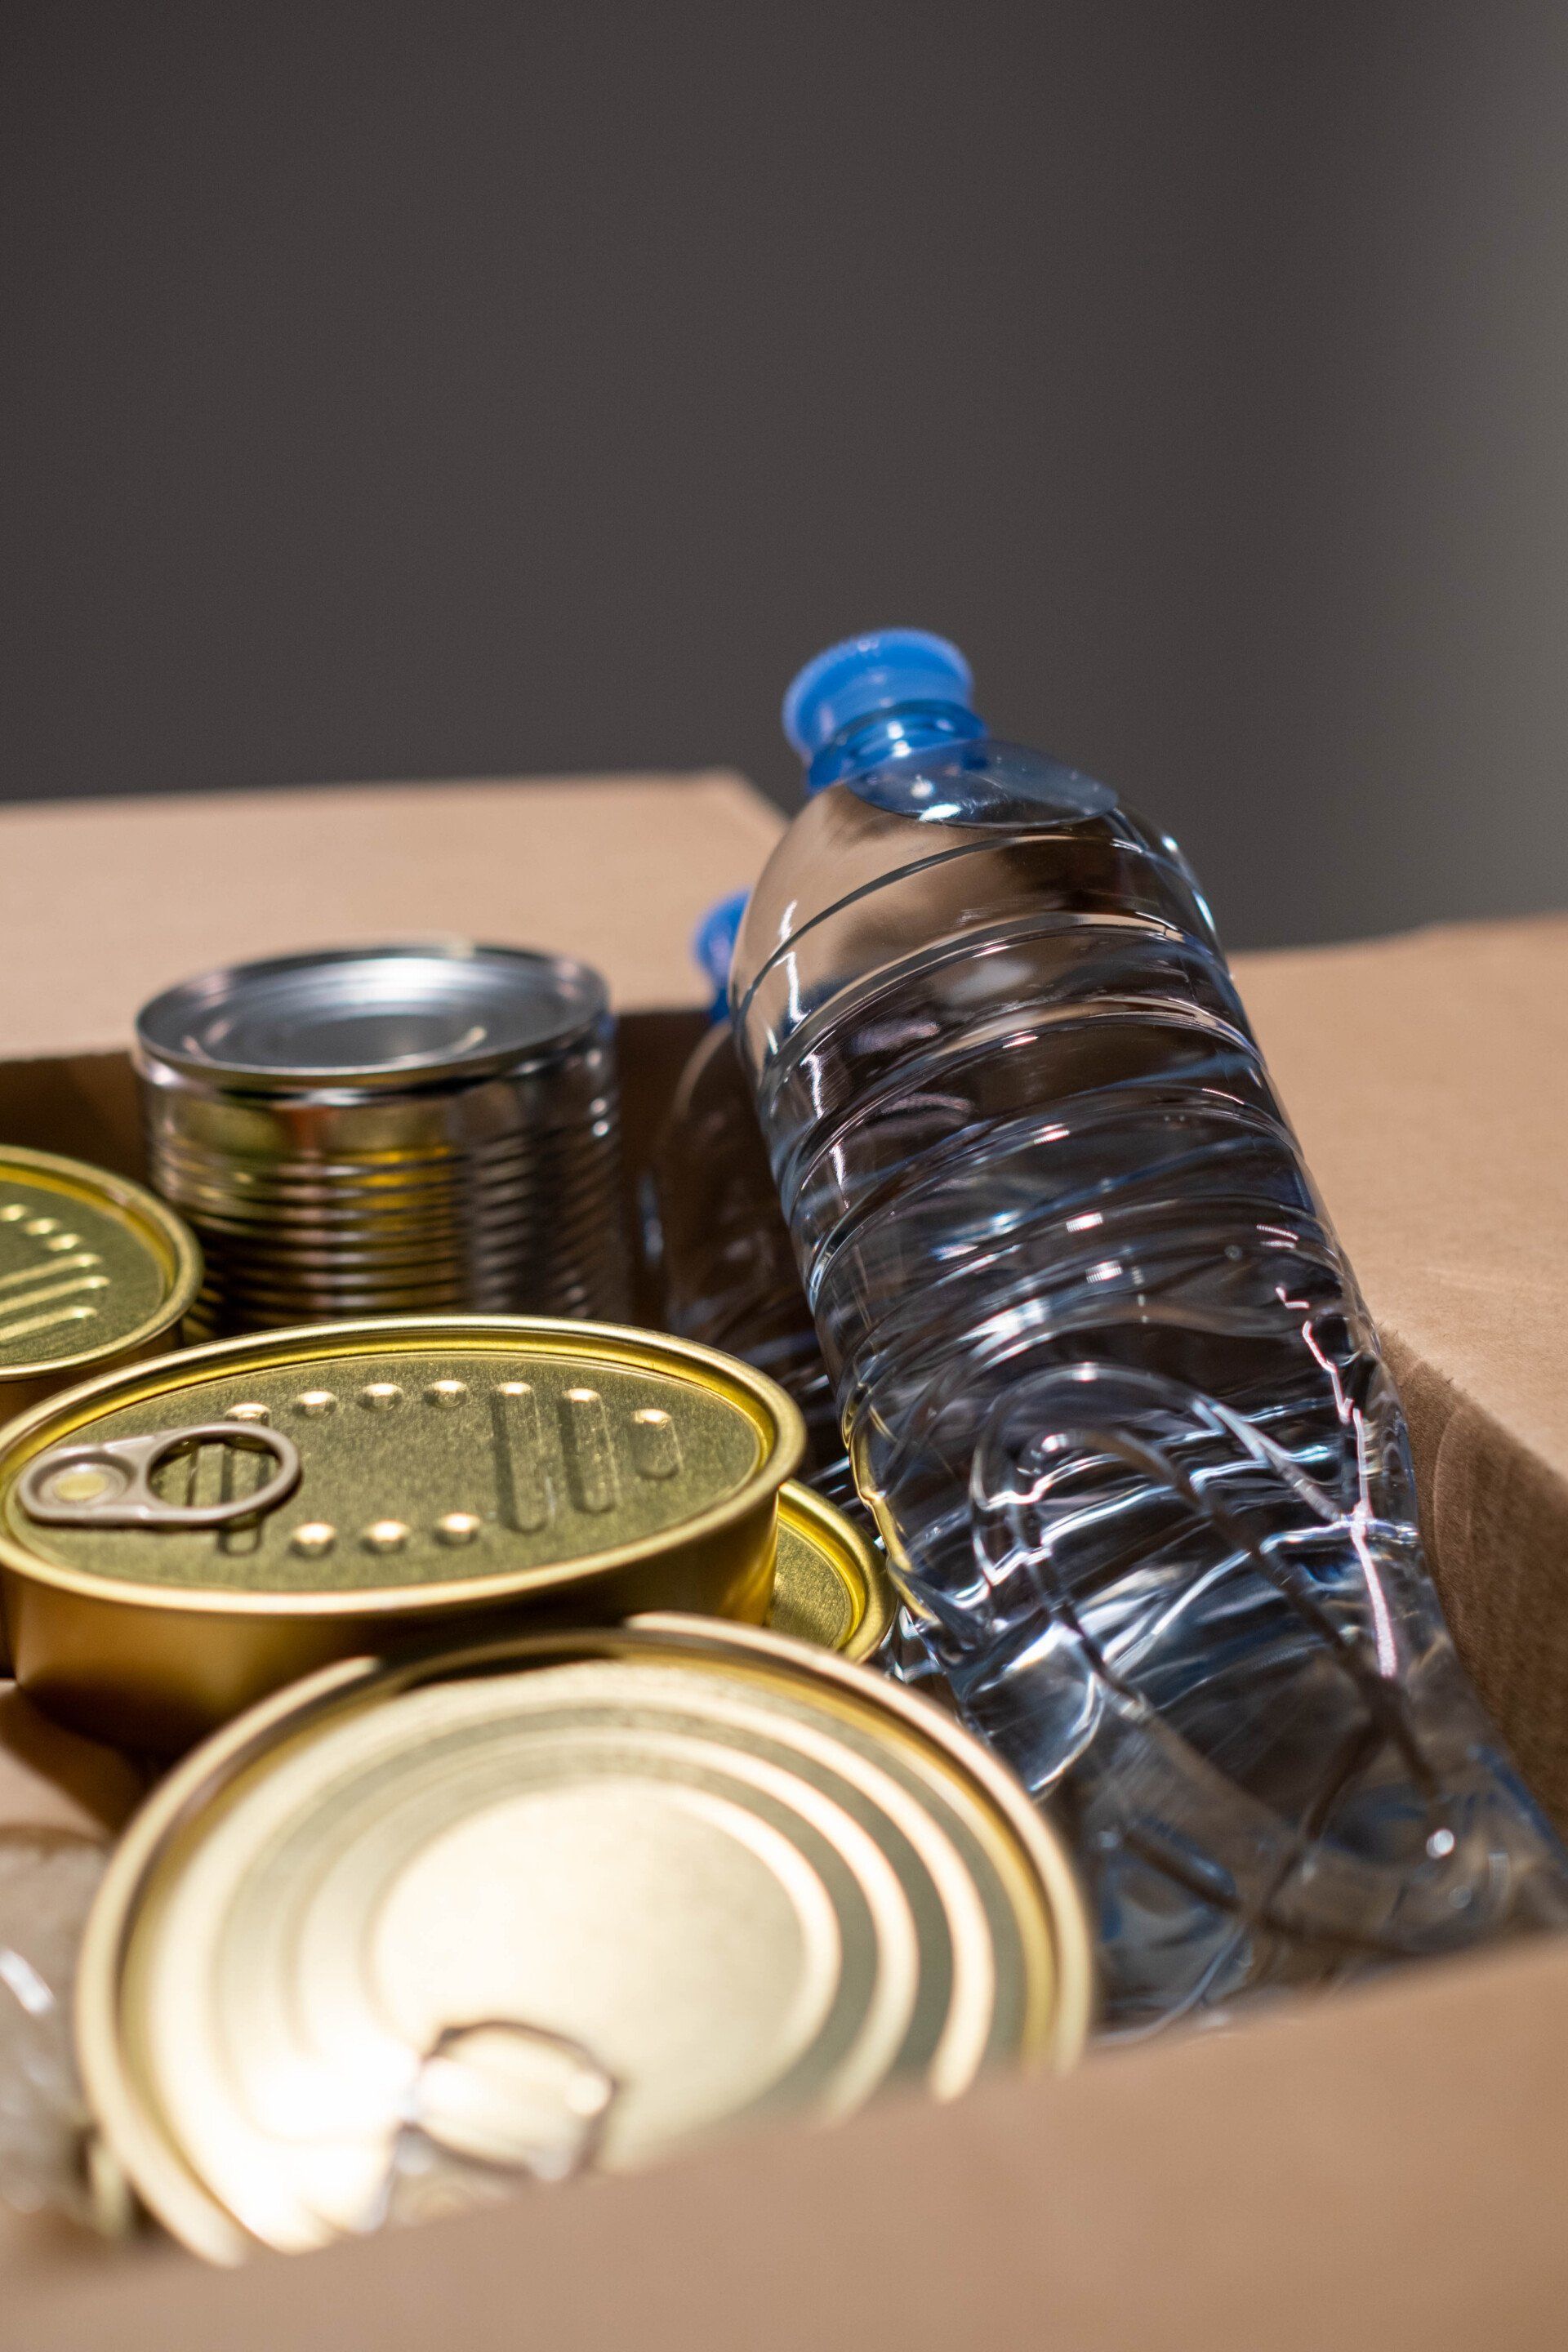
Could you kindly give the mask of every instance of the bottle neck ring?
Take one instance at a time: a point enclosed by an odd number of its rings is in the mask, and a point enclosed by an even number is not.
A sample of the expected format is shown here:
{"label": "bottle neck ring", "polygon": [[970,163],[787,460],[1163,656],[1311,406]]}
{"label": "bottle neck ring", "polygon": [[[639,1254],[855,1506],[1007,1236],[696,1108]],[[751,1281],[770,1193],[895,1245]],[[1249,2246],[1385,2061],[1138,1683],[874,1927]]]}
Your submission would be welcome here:
{"label": "bottle neck ring", "polygon": [[849,720],[816,752],[806,770],[805,782],[808,794],[903,760],[914,760],[934,751],[985,739],[985,726],[973,711],[955,702],[906,702],[876,710]]}

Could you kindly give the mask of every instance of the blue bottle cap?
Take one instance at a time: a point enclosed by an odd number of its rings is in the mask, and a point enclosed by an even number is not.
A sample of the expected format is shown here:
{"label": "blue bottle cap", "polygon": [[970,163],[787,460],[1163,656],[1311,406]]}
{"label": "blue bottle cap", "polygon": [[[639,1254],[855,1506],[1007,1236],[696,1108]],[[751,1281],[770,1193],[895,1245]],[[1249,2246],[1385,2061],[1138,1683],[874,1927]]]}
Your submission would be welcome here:
{"label": "blue bottle cap", "polygon": [[869,632],[835,645],[815,657],[796,676],[784,698],[783,730],[796,751],[808,763],[847,723],[882,709],[913,702],[938,703],[971,709],[972,673],[962,653],[947,640],[920,629],[896,628]]}
{"label": "blue bottle cap", "polygon": [[723,1010],[736,940],[750,893],[744,888],[716,903],[702,919],[691,940],[691,952],[698,965],[710,982],[714,991],[713,1007],[716,1013]]}

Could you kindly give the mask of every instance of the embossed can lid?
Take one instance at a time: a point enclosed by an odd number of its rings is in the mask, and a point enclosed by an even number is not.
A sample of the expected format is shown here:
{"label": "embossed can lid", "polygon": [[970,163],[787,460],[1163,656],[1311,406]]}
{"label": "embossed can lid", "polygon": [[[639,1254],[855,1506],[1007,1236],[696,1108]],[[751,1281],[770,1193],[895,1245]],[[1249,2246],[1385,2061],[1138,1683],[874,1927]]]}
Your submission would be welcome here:
{"label": "embossed can lid", "polygon": [[66,1382],[123,1355],[152,1347],[176,1324],[193,1302],[202,1276],[199,1251],[184,1223],[149,1192],[128,1180],[63,1157],[0,1146],[0,1418],[5,1416],[6,1390],[47,1376]]}
{"label": "embossed can lid", "polygon": [[13,1424],[0,1448],[0,1561],[101,1599],[147,1591],[288,1612],[528,1596],[580,1599],[595,1580],[632,1572],[637,1606],[669,1601],[660,1568],[672,1553],[743,1535],[772,1575],[773,1498],[805,1443],[797,1411],[779,1389],[752,1369],[695,1344],[615,1327],[525,1318],[429,1317],[302,1328],[206,1345],[77,1389]]}
{"label": "embossed can lid", "polygon": [[763,1632],[666,1614],[615,1629],[543,1632],[393,1663],[353,1659],[282,1693],[206,1743],[154,1794],[117,1853],[89,1925],[79,1982],[79,2053],[99,2126],[147,2205],[198,2253],[233,2263],[261,2244],[290,2251],[586,2169],[625,2170],[768,2117],[834,2121],[894,2087],[951,2098],[994,2065],[1070,2065],[1085,2040],[1090,1997],[1089,1937],[1072,1873],[1052,1830],[981,1744],[881,1677]]}

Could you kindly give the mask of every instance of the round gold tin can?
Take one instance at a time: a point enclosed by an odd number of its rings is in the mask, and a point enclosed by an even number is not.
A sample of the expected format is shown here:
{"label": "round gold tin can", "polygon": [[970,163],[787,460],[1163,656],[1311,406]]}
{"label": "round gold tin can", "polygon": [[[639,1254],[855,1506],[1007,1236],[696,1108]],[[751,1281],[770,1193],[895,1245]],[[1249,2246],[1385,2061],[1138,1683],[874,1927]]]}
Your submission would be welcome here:
{"label": "round gold tin can", "polygon": [[93,1374],[150,1355],[170,1343],[200,1289],[203,1264],[194,1238],[179,1218],[144,1189],[122,1178],[66,1158],[8,1145],[0,1147],[0,1423]]}
{"label": "round gold tin can", "polygon": [[401,1318],[216,1342],[89,1383],[36,1408],[0,1436],[0,1587],[16,1677],[62,1719],[122,1744],[173,1753],[297,1675],[416,1634],[446,1636],[499,1612],[607,1622],[652,1606],[763,1621],[773,1594],[776,1496],[805,1444],[798,1410],[765,1376],[701,1346],[631,1329],[535,1318]]}
{"label": "round gold tin can", "polygon": [[1083,2046],[1091,2008],[1090,1939],[1072,1871],[1054,1831],[978,1741],[868,1670],[759,1630],[658,1614],[618,1628],[535,1632],[463,1649],[344,1662],[265,1702],[189,1757],[150,1799],[113,1859],[88,1926],[78,1985],[78,2044],[89,2105],[111,2151],[146,2205],[189,2248],[228,2263],[262,2245],[291,2251],[583,2171],[637,2168],[773,2119],[831,2123],[898,2087],[948,2099],[995,2067],[1070,2066]]}
{"label": "round gold tin can", "polygon": [[773,1631],[834,1651],[855,1663],[870,1660],[883,1644],[896,1615],[898,1597],[879,1552],[859,1527],[807,1486],[793,1480],[781,1490],[778,1502],[776,1571],[768,1622]]}

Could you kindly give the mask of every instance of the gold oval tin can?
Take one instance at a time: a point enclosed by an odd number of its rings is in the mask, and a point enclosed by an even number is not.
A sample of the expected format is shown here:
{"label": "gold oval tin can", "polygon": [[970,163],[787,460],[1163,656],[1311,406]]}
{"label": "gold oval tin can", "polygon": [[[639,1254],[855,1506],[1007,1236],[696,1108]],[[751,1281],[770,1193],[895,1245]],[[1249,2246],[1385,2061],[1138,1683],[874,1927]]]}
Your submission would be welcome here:
{"label": "gold oval tin can", "polygon": [[200,1289],[203,1265],[195,1241],[179,1218],[143,1188],[116,1175],[63,1157],[0,1145],[0,1423],[91,1375],[149,1356],[170,1344]]}
{"label": "gold oval tin can", "polygon": [[268,1700],[205,1743],[153,1793],[114,1857],[89,1923],[78,1983],[78,2053],[97,2126],[145,2205],[191,2249],[229,2263],[261,2246],[293,2251],[575,2172],[637,2168],[771,2120],[836,2121],[893,2088],[952,2098],[993,2067],[1070,2066],[1086,2039],[1091,2003],[1090,1937],[1070,1864],[1052,1829],[978,1741],[874,1673],[761,1630],[658,1614],[618,1628],[540,1631],[464,1649],[344,1662]]}
{"label": "gold oval tin can", "polygon": [[871,1659],[881,1646],[897,1615],[897,1595],[879,1550],[858,1525],[805,1484],[792,1480],[781,1491],[778,1503],[776,1570],[768,1622],[773,1631],[832,1651],[856,1663]]}
{"label": "gold oval tin can", "polygon": [[415,1634],[445,1635],[499,1611],[606,1622],[654,1605],[763,1621],[772,1597],[776,1496],[805,1444],[798,1410],[766,1377],[709,1349],[633,1329],[531,1318],[401,1318],[216,1342],[81,1386],[14,1423],[0,1440],[0,1583],[16,1676],[49,1711],[100,1738],[174,1752],[298,1675]]}

